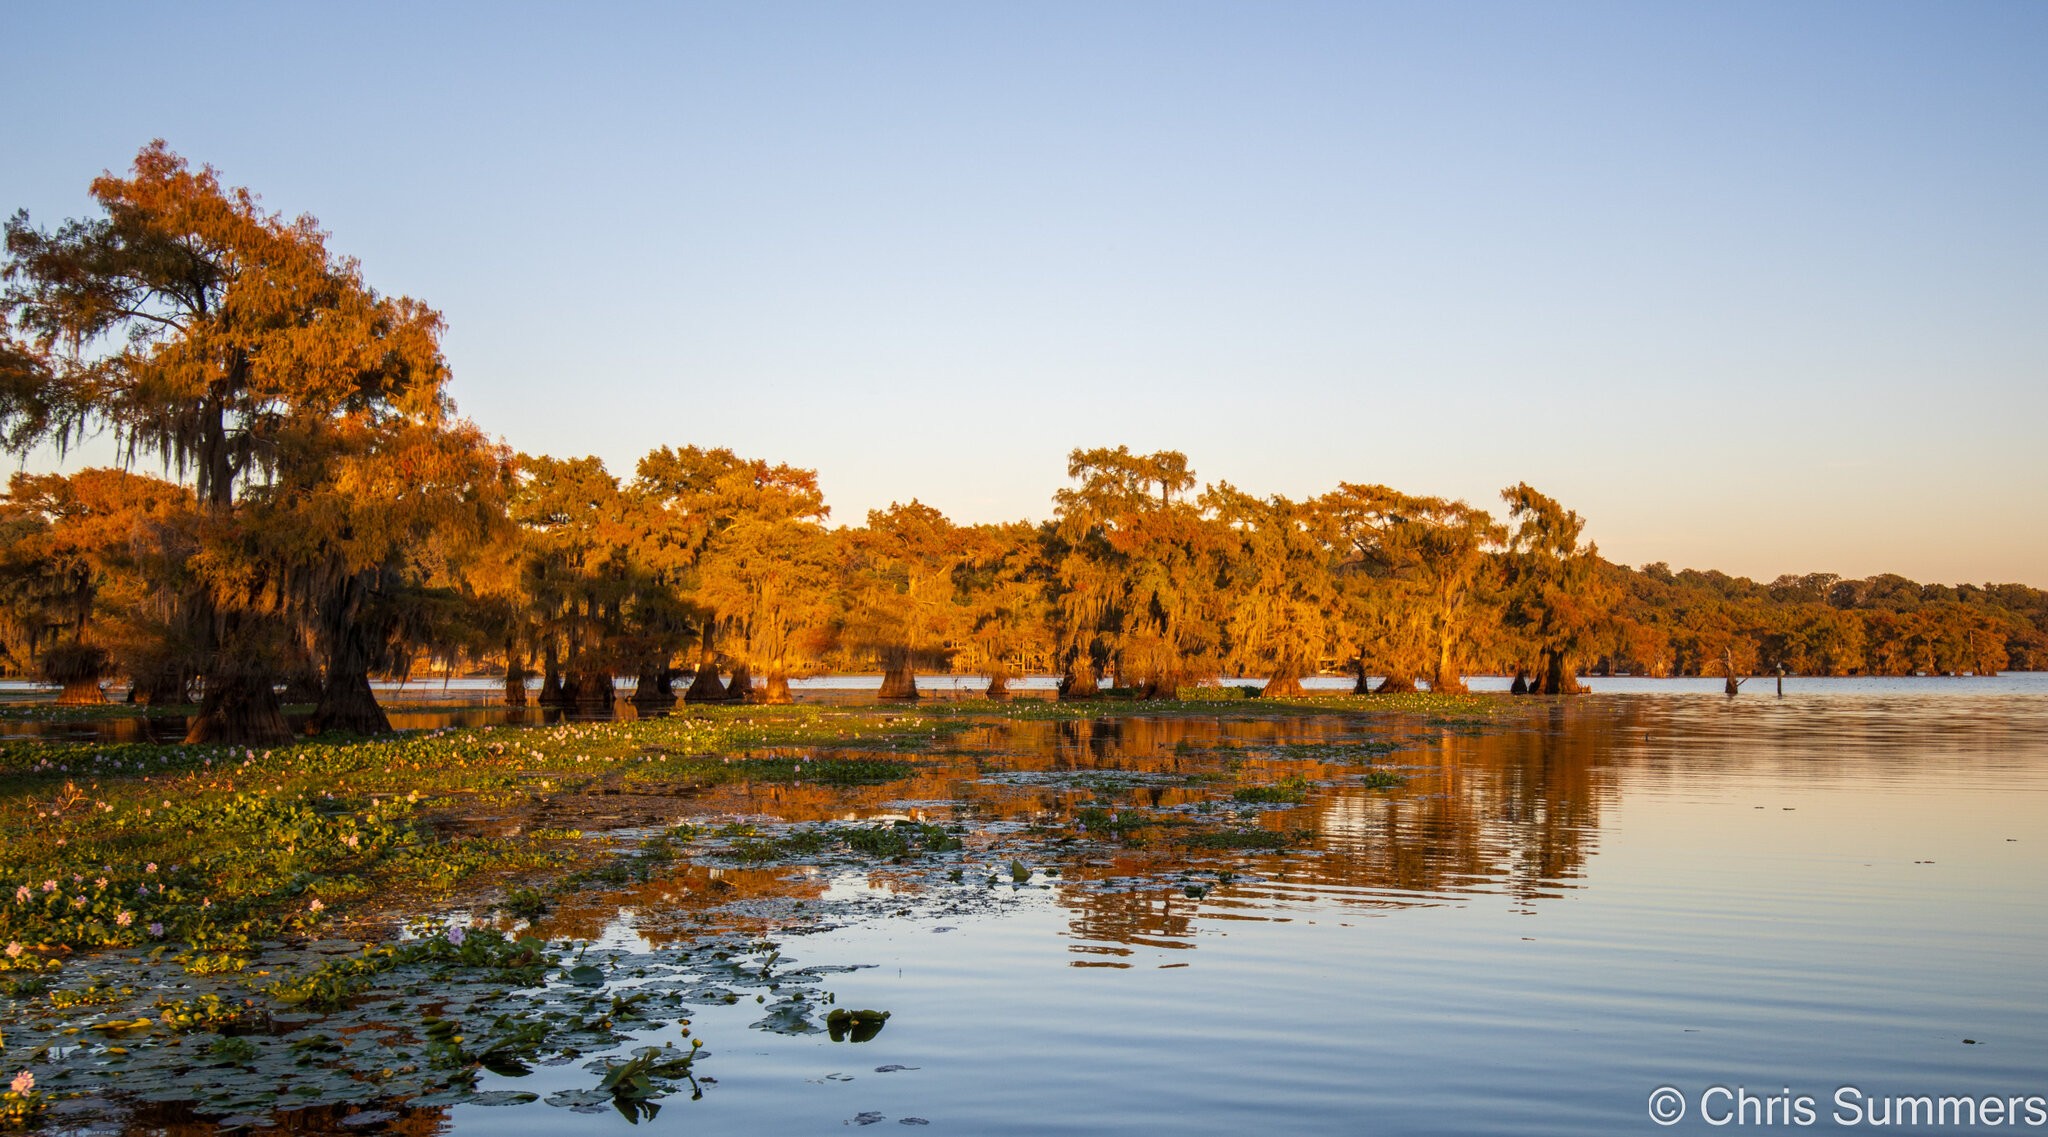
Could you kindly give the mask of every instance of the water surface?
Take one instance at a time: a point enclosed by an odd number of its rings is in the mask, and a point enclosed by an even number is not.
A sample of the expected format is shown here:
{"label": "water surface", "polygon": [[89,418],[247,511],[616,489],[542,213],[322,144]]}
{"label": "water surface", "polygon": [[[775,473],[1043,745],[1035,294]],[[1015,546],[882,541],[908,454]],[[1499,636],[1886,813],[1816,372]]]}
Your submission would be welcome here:
{"label": "water surface", "polygon": [[[710,1008],[695,1019],[717,1081],[700,1101],[677,1101],[651,1125],[675,1129],[805,1134],[914,1119],[957,1133],[1631,1133],[1651,1131],[1646,1099],[1660,1085],[1680,1089],[1690,1108],[1678,1131],[1701,1133],[1700,1094],[1710,1086],[1816,1099],[1817,1129],[1834,1129],[1834,1094],[2024,1095],[2048,1093],[2048,698],[1941,694],[1883,698],[1602,696],[1537,708],[1507,724],[1389,724],[1342,716],[1005,724],[964,740],[958,760],[922,780],[834,801],[743,794],[714,804],[753,814],[974,816],[996,830],[1059,832],[1086,803],[1181,809],[1173,776],[1215,761],[1297,763],[1395,735],[1407,747],[1378,761],[1408,775],[1394,790],[1332,777],[1299,805],[1261,812],[1259,824],[1318,834],[1300,851],[1221,854],[1041,841],[1029,884],[964,882],[978,900],[951,904],[932,883],[797,867],[780,876],[808,896],[901,893],[903,914],[808,935],[768,932],[804,962],[875,964],[833,983],[839,1005],[890,1009],[895,1017],[874,1041],[856,1045],[747,1029],[759,1007]],[[459,1106],[450,1115],[456,1133],[561,1132],[558,1111]],[[637,909],[605,918],[614,943],[662,926],[658,913]],[[587,1075],[541,1070],[522,1082],[576,1084]],[[576,1118],[579,1131],[629,1128],[615,1116]]]}

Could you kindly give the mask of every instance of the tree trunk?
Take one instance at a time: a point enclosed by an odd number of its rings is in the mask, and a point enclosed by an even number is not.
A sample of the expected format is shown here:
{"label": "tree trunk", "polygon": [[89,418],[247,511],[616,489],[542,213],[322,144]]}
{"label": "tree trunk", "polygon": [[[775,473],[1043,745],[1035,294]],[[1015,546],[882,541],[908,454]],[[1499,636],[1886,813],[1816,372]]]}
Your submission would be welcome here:
{"label": "tree trunk", "polygon": [[332,730],[358,734],[390,733],[391,725],[370,690],[368,677],[373,655],[383,643],[383,635],[374,630],[365,610],[371,607],[372,581],[365,573],[347,578],[322,607],[321,615],[325,633],[327,683],[316,698],[316,707],[309,726],[315,734]]}
{"label": "tree trunk", "polygon": [[1095,671],[1090,663],[1078,660],[1071,664],[1058,683],[1058,698],[1062,700],[1078,700],[1099,698],[1100,690]]}
{"label": "tree trunk", "polygon": [[884,652],[884,677],[877,697],[882,700],[897,701],[917,700],[920,696],[916,684],[910,654],[906,649],[892,648]]}
{"label": "tree trunk", "polygon": [[1438,658],[1430,678],[1430,690],[1436,693],[1467,693],[1467,688],[1460,673],[1456,656],[1448,636],[1439,638]]}
{"label": "tree trunk", "polygon": [[774,705],[786,705],[793,702],[787,676],[779,670],[770,670],[767,676],[764,689],[758,694],[758,701],[763,704]]}
{"label": "tree trunk", "polygon": [[544,648],[543,659],[544,670],[543,681],[539,694],[538,701],[541,706],[558,708],[568,706],[572,701],[564,687],[554,644],[550,641]]}
{"label": "tree trunk", "polygon": [[524,708],[528,703],[527,681],[530,675],[527,666],[527,658],[514,638],[508,638],[505,644],[506,668],[503,687],[504,705],[510,708]]}
{"label": "tree trunk", "polygon": [[97,676],[74,677],[64,682],[57,704],[61,706],[101,705],[107,701]]}
{"label": "tree trunk", "polygon": [[750,671],[746,665],[743,663],[735,666],[726,693],[725,701],[735,703],[748,702],[753,696],[753,690]]}
{"label": "tree trunk", "polygon": [[639,670],[636,688],[632,701],[635,707],[643,711],[659,711],[673,707],[677,701],[668,679],[669,669],[666,658],[643,664]]}
{"label": "tree trunk", "polygon": [[1510,690],[1511,695],[1526,695],[1531,693],[1531,686],[1525,672],[1517,668]]}
{"label": "tree trunk", "polygon": [[39,660],[44,679],[62,685],[58,705],[98,705],[106,701],[98,683],[109,670],[109,660],[105,650],[74,640],[51,646]]}
{"label": "tree trunk", "polygon": [[1382,679],[1375,693],[1379,694],[1414,693],[1417,689],[1412,676],[1390,673]]}
{"label": "tree trunk", "polygon": [[128,702],[149,706],[166,706],[183,705],[189,701],[188,677],[185,671],[175,664],[163,664],[133,678]]}
{"label": "tree trunk", "polygon": [[391,733],[392,728],[388,718],[375,698],[365,670],[348,670],[331,673],[309,725],[313,734],[334,731],[363,735]]}
{"label": "tree trunk", "polygon": [[1543,654],[1543,672],[1537,688],[1538,693],[1549,695],[1582,693],[1583,689],[1562,651],[1544,649]]}
{"label": "tree trunk", "polygon": [[716,665],[700,665],[683,696],[683,702],[691,704],[726,702],[727,688],[720,679]]}
{"label": "tree trunk", "polygon": [[1178,693],[1182,686],[1192,685],[1194,680],[1193,676],[1180,672],[1167,672],[1150,675],[1143,678],[1138,685],[1137,697],[1142,700],[1170,700],[1178,697]]}
{"label": "tree trunk", "polygon": [[1293,663],[1281,663],[1274,668],[1273,672],[1260,692],[1261,698],[1302,697],[1305,693],[1300,681],[1303,668]]}
{"label": "tree trunk", "polygon": [[719,679],[717,655],[714,648],[711,622],[707,620],[702,631],[699,658],[692,682],[683,695],[683,701],[688,704],[717,703],[726,701],[726,689]]}
{"label": "tree trunk", "polygon": [[1353,690],[1353,695],[1369,695],[1371,691],[1371,684],[1369,675],[1364,661],[1361,659],[1354,662],[1355,682]]}
{"label": "tree trunk", "polygon": [[601,716],[611,714],[615,703],[615,685],[608,671],[570,671],[563,693],[578,715]]}
{"label": "tree trunk", "polygon": [[1006,701],[1012,696],[1007,686],[1008,680],[1006,675],[1000,672],[993,672],[990,677],[985,694],[990,701]]}
{"label": "tree trunk", "polygon": [[264,663],[266,646],[246,623],[243,612],[222,613],[207,611],[201,620],[203,658],[207,661],[203,681],[203,695],[198,714],[191,720],[184,744],[279,745],[290,742],[293,736],[274,691],[272,673]]}
{"label": "tree trunk", "polygon": [[208,676],[198,715],[193,720],[183,741],[185,745],[216,744],[277,746],[291,742],[293,738],[268,677],[245,667],[219,668]]}

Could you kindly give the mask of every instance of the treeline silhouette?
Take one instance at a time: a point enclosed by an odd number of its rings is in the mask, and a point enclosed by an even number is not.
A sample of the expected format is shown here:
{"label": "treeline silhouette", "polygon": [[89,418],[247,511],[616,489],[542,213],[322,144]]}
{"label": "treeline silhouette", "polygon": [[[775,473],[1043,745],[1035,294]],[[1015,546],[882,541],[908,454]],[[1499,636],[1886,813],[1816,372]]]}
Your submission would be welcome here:
{"label": "treeline silhouette", "polygon": [[0,442],[17,455],[110,431],[124,467],[14,477],[0,509],[0,668],[63,684],[66,702],[98,701],[104,681],[125,676],[137,702],[199,703],[189,740],[268,744],[290,736],[280,701],[313,703],[312,730],[386,730],[368,680],[428,661],[505,669],[507,702],[523,703],[537,674],[540,701],[601,712],[614,702],[614,676],[637,676],[634,700],[650,710],[683,700],[787,699],[789,679],[822,670],[880,670],[883,698],[914,698],[920,668],[985,674],[993,697],[1023,673],[1058,673],[1063,697],[1087,698],[1110,686],[1149,699],[1224,675],[1261,676],[1268,696],[1298,693],[1306,675],[1350,673],[1360,691],[1461,690],[1466,672],[1515,674],[1518,689],[1567,694],[1584,671],[1651,674],[1992,672],[2037,666],[2048,650],[2048,593],[2022,586],[1924,586],[1899,578],[1784,577],[1766,586],[1716,573],[1615,566],[1583,540],[1581,518],[1525,484],[1506,488],[1500,517],[1463,503],[1348,482],[1309,500],[1254,496],[1225,483],[1200,486],[1182,453],[1076,449],[1049,522],[958,525],[914,499],[835,530],[813,472],[701,447],[655,449],[622,478],[594,459],[513,454],[453,411],[438,315],[416,300],[377,294],[309,218],[284,219],[155,143],[91,187],[104,215],[40,230],[22,213],[8,222],[0,364]]}

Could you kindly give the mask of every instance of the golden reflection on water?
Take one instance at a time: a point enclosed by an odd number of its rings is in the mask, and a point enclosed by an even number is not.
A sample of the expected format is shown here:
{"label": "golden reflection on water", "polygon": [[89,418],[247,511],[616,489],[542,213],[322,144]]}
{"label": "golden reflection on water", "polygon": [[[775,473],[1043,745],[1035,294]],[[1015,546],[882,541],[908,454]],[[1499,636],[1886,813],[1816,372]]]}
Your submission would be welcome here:
{"label": "golden reflection on water", "polygon": [[[940,753],[916,756],[913,776],[871,787],[751,781],[609,807],[620,824],[644,824],[665,809],[664,823],[743,818],[790,825],[904,819],[963,824],[968,888],[1012,859],[1056,873],[1049,896],[1066,911],[1076,965],[1114,965],[1135,948],[1191,949],[1205,921],[1288,919],[1290,909],[1323,904],[1365,913],[1453,902],[1470,893],[1502,893],[1529,907],[1574,886],[1595,846],[1602,805],[1615,794],[1615,757],[1632,726],[1608,716],[1576,716],[1556,707],[1550,716],[1520,717],[1503,724],[1447,723],[1387,716],[1129,717],[1073,721],[991,721],[955,736]],[[651,944],[673,943],[713,928],[768,934],[802,902],[821,900],[846,866],[813,864],[721,868],[680,862],[641,885],[570,895],[537,926],[550,937],[597,938],[623,923]],[[1196,821],[1296,835],[1286,850],[1190,848]],[[883,865],[867,868],[865,885],[909,895],[927,887],[931,865]],[[1300,804],[1256,807],[1233,802],[1234,788],[1306,783]],[[1120,818],[1130,829],[1116,834],[1086,831],[1083,810]],[[1402,784],[1380,789],[1359,782],[1374,771],[1399,773]],[[844,750],[829,756],[904,760],[904,754]],[[805,751],[749,754],[800,762]]]}
{"label": "golden reflection on water", "polygon": [[[1190,897],[1186,888],[1063,890],[1059,901],[1074,911],[1068,927],[1077,955],[1120,954],[1120,945],[1193,948],[1203,920],[1286,919],[1288,910],[1320,905],[1367,912],[1448,903],[1470,892],[1504,893],[1529,906],[1574,886],[1594,848],[1602,802],[1615,793],[1614,772],[1599,738],[1580,731],[1514,729],[1484,734],[1416,726],[1407,747],[1379,763],[1405,774],[1405,785],[1387,790],[1346,784],[1315,788],[1301,807],[1264,811],[1259,824],[1280,831],[1312,829],[1316,837],[1300,850],[1232,856],[1226,868],[1243,879]],[[1138,770],[1185,742],[1283,745],[1356,741],[1355,727],[1336,719],[1252,724],[1151,722],[1135,734],[1142,742],[1135,754],[1111,746],[1090,748],[1091,761]],[[1084,862],[1069,872],[1073,881],[1107,881],[1191,863],[1179,850],[1142,850]],[[1266,783],[1293,775],[1330,778],[1335,772],[1321,762],[1251,758],[1239,770]],[[1198,791],[1174,791],[1159,796],[1168,801]]]}

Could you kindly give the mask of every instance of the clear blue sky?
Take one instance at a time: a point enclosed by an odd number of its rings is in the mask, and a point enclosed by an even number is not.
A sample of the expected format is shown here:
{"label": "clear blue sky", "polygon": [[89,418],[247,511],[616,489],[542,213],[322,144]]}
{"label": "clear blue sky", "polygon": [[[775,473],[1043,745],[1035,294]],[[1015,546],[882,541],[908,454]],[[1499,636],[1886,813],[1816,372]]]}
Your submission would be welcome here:
{"label": "clear blue sky", "polygon": [[913,494],[964,521],[1044,517],[1075,445],[1184,449],[1201,478],[1305,497],[1349,479],[1496,505],[1499,487],[1525,479],[1583,513],[1608,556],[1744,573],[1897,571],[1926,580],[2048,580],[2048,3],[1190,3],[563,5],[9,4],[0,92],[0,205],[48,222],[89,212],[86,183],[157,136],[283,211],[314,213],[381,291],[413,294],[444,311],[461,409],[521,450],[602,456],[619,473],[653,445],[703,443],[816,468],[840,522]]}

